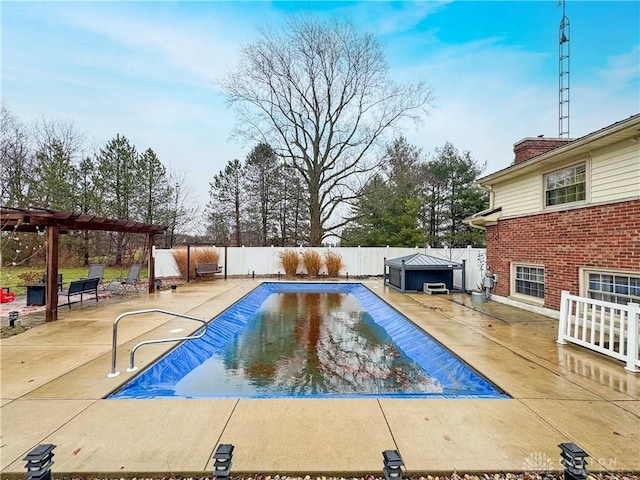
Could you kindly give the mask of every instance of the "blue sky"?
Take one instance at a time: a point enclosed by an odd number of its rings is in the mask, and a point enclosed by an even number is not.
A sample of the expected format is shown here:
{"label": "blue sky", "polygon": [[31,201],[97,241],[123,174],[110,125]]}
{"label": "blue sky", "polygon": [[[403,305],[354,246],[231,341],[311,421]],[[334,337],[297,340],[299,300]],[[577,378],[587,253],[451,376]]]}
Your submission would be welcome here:
{"label": "blue sky", "polygon": [[[74,122],[77,130],[85,135],[88,155],[119,133],[128,137],[140,152],[151,147],[170,170],[187,176],[188,185],[201,205],[206,204],[210,180],[232,158],[244,159],[252,147],[229,139],[234,119],[213,81],[235,68],[240,47],[256,38],[261,28],[277,28],[289,14],[311,13],[328,18],[348,18],[360,28],[376,34],[384,44],[392,79],[403,82],[424,79],[435,91],[434,109],[419,127],[407,124],[403,134],[427,154],[450,140],[459,150],[469,150],[476,160],[487,163],[486,174],[505,167],[513,160],[512,145],[524,137],[542,134],[550,138],[558,135],[558,30],[563,11],[556,1],[350,2],[250,2],[232,1],[162,2],[2,2],[2,102],[26,124],[40,117]],[[640,112],[640,1],[569,1],[565,7],[571,24],[571,137],[581,136]]]}

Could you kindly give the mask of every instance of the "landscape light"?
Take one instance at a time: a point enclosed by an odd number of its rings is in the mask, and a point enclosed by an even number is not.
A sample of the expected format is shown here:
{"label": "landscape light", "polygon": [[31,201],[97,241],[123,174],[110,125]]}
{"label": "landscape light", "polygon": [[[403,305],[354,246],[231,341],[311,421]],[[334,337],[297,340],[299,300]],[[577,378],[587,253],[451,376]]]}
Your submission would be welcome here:
{"label": "landscape light", "polygon": [[53,450],[56,446],[51,444],[40,444],[32,450],[22,459],[26,461],[26,470],[27,468],[26,476],[28,480],[51,480],[51,467],[53,464],[52,458],[54,455]]}
{"label": "landscape light", "polygon": [[397,450],[386,450],[382,452],[384,465],[383,472],[386,480],[402,480],[402,473],[401,468],[404,464]]}
{"label": "landscape light", "polygon": [[586,459],[589,455],[580,447],[573,443],[562,443],[558,445],[561,450],[561,463],[565,470],[564,476],[565,480],[586,480],[588,476]]}
{"label": "landscape light", "polygon": [[234,447],[232,444],[219,444],[213,456],[214,462],[214,469],[213,473],[216,480],[228,480],[232,464],[232,459]]}

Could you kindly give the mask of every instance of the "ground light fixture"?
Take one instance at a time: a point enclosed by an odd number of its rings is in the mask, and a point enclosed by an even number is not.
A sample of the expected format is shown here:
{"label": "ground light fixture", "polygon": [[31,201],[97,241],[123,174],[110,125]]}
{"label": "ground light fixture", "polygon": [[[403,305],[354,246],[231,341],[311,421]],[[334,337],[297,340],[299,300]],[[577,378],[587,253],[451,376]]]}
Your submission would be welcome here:
{"label": "ground light fixture", "polygon": [[384,464],[383,472],[386,480],[402,480],[402,473],[401,468],[404,464],[397,450],[386,450],[382,452],[383,458],[383,466]]}
{"label": "ground light fixture", "polygon": [[589,455],[580,447],[573,443],[562,443],[558,445],[561,450],[561,463],[565,470],[564,476],[565,480],[586,480],[588,476],[586,459]]}
{"label": "ground light fixture", "polygon": [[227,480],[229,479],[232,463],[232,459],[234,447],[232,444],[219,444],[213,456],[214,462],[214,469],[213,473],[216,480]]}
{"label": "ground light fixture", "polygon": [[26,478],[29,480],[51,480],[51,467],[54,463],[52,459],[54,455],[53,451],[56,445],[48,444],[40,444],[32,450],[22,459],[26,461]]}

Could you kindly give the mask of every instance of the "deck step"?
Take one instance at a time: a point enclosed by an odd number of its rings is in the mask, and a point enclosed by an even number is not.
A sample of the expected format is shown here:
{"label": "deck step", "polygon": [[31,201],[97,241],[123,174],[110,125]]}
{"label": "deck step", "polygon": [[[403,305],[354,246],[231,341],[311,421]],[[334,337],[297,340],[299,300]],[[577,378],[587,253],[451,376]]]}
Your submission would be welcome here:
{"label": "deck step", "polygon": [[431,294],[438,293],[449,294],[449,289],[447,288],[445,283],[424,283],[423,285],[423,289],[424,293]]}

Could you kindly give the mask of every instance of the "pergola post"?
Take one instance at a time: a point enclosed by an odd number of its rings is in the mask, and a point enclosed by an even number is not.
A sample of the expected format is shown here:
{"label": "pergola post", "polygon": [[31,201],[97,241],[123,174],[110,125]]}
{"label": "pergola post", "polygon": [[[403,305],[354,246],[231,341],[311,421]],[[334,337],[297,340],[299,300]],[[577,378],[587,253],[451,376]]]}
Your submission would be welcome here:
{"label": "pergola post", "polygon": [[155,257],[154,255],[155,251],[154,247],[155,239],[155,234],[147,234],[148,250],[148,277],[149,281],[148,290],[149,293],[155,293]]}
{"label": "pergola post", "polygon": [[45,289],[45,321],[50,322],[58,319],[58,285],[59,235],[75,231],[106,231],[143,234],[148,235],[149,257],[149,274],[150,278],[149,293],[155,292],[155,268],[153,247],[155,235],[167,231],[167,226],[99,217],[89,213],[66,211],[59,211],[39,208],[23,209],[0,206],[0,231],[5,232],[25,232],[38,233],[42,232],[42,228],[46,228],[46,272],[47,280]]}
{"label": "pergola post", "polygon": [[59,236],[59,227],[54,225],[48,225],[46,233],[46,280],[45,293],[46,303],[45,322],[51,322],[57,320],[58,288],[58,258]]}

